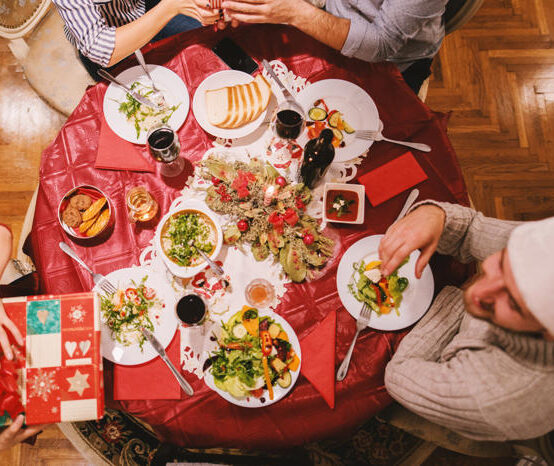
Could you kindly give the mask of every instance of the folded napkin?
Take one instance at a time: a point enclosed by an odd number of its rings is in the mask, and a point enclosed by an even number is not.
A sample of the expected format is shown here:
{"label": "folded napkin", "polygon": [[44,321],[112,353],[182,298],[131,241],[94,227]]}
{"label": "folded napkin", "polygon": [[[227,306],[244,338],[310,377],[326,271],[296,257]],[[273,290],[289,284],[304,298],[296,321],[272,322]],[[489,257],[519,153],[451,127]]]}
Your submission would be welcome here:
{"label": "folded napkin", "polygon": [[359,177],[358,180],[365,188],[366,194],[371,204],[376,206],[427,179],[427,176],[411,152],[407,152],[397,158],[366,174]]}
{"label": "folded napkin", "polygon": [[123,170],[154,172],[155,168],[153,162],[147,159],[141,148],[121,138],[113,132],[107,123],[104,117],[102,117],[97,156],[95,164],[95,168],[100,169]]}
{"label": "folded napkin", "polygon": [[311,333],[304,337],[300,343],[302,354],[301,372],[323,397],[332,410],[335,404],[335,345],[336,323],[336,311],[331,311]]}
{"label": "folded napkin", "polygon": [[[114,394],[114,400],[160,399],[168,399],[172,400],[181,398],[181,390],[179,384],[167,365],[163,361],[159,356],[146,363],[136,366],[126,366],[114,364],[113,378]],[[167,356],[172,361],[176,368],[180,368],[180,332],[177,331],[175,337],[166,349]]]}

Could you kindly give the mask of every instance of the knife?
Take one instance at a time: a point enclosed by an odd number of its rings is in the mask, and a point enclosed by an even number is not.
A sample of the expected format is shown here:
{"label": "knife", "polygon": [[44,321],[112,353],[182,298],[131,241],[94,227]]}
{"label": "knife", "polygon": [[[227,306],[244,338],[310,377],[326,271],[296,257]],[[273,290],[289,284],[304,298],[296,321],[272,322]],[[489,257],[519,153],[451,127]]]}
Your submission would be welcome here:
{"label": "knife", "polygon": [[269,63],[266,59],[262,59],[262,64],[265,69],[271,77],[277,84],[283,93],[286,100],[292,100],[301,107],[298,103],[294,97],[277,76],[273,70]]}
{"label": "knife", "polygon": [[107,80],[121,87],[130,95],[136,100],[140,103],[155,109],[159,109],[159,105],[155,104],[151,101],[145,97],[141,96],[139,93],[132,90],[105,70],[100,68],[97,72],[98,74]]}
{"label": "knife", "polygon": [[192,388],[189,384],[175,367],[168,357],[162,345],[161,344],[152,333],[143,327],[141,327],[141,331],[143,335],[149,342],[152,346],[158,353],[162,359],[167,365],[179,383],[181,387],[187,395],[191,396],[195,393]]}

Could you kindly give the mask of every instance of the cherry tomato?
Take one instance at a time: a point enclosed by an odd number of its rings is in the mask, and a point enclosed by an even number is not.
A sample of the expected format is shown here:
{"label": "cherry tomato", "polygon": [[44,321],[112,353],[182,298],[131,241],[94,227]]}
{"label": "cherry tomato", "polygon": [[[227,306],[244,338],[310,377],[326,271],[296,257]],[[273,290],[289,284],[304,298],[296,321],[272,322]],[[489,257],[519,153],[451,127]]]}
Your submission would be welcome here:
{"label": "cherry tomato", "polygon": [[156,293],[155,290],[149,287],[144,287],[143,291],[143,295],[145,298],[146,299],[151,300],[155,298],[156,297]]}
{"label": "cherry tomato", "polygon": [[128,299],[132,301],[138,296],[137,290],[134,288],[127,288],[125,291],[125,295],[127,298]]}
{"label": "cherry tomato", "polygon": [[286,186],[287,184],[287,183],[286,179],[282,176],[278,176],[275,180],[276,184],[282,187]]}
{"label": "cherry tomato", "polygon": [[237,227],[241,232],[245,232],[249,229],[249,225],[247,220],[241,219],[243,220],[238,221],[237,223]]}
{"label": "cherry tomato", "polygon": [[212,184],[215,186],[219,185],[221,183],[221,179],[218,178],[214,176],[212,176],[211,179]]}
{"label": "cherry tomato", "polygon": [[303,236],[303,240],[304,244],[309,245],[313,244],[314,240],[315,240],[314,235],[310,234],[312,233],[308,233]]}

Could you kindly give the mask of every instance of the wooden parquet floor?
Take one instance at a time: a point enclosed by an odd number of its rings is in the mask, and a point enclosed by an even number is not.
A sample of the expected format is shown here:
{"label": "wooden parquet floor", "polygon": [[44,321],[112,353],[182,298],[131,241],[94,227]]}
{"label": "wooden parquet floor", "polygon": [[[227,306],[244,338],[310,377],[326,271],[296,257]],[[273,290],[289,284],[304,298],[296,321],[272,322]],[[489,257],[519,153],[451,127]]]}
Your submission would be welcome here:
{"label": "wooden parquet floor", "polygon": [[[447,37],[435,62],[427,102],[431,109],[451,112],[449,135],[457,152],[470,194],[476,207],[487,215],[510,219],[526,220],[554,216],[554,0],[485,0],[483,7],[465,27]],[[37,96],[25,80],[22,70],[8,49],[6,40],[0,40],[0,221],[11,226],[17,241],[27,206],[36,185],[41,152],[56,135],[65,118],[49,107]],[[0,454],[0,465],[86,464],[56,427],[50,427],[40,437],[36,447],[22,446]],[[432,457],[425,464],[433,464]]]}

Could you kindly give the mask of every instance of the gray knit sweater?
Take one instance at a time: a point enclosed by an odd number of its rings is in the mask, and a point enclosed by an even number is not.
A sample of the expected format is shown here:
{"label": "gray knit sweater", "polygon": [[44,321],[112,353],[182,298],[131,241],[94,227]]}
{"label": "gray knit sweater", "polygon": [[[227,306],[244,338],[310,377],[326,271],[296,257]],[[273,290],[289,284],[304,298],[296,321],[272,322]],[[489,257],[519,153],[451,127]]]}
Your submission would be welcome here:
{"label": "gray knit sweater", "polygon": [[[465,312],[462,291],[454,287],[446,287],[439,294],[424,317],[404,339],[386,369],[385,382],[390,395],[404,406],[427,419],[475,439],[500,441],[532,438],[554,430],[554,343],[532,335],[507,331],[486,321],[475,318]],[[510,233],[518,223],[487,218],[471,209],[456,205],[432,202],[446,211],[446,225],[438,247],[438,252],[452,255],[463,262],[481,260],[505,247]]]}

